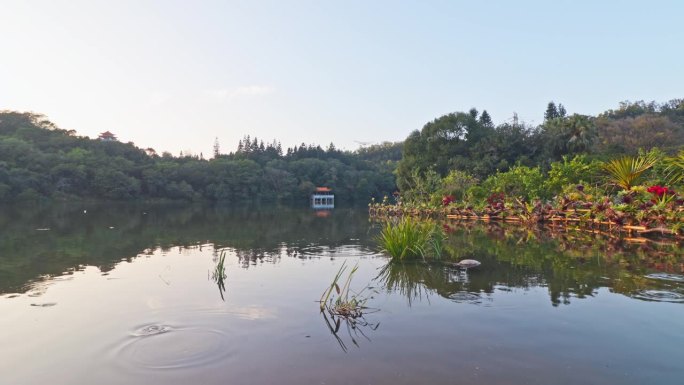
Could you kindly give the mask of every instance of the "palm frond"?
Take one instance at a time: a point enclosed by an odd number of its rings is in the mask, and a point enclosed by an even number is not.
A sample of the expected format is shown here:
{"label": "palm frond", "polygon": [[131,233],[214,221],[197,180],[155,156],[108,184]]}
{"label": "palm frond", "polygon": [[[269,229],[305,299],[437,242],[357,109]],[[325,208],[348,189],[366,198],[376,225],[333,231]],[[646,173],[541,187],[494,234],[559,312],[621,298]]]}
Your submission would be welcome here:
{"label": "palm frond", "polygon": [[680,151],[676,156],[667,158],[665,159],[666,167],[666,177],[668,181],[671,185],[678,184],[684,181],[684,151]]}
{"label": "palm frond", "polygon": [[618,186],[626,190],[630,190],[642,175],[646,171],[655,165],[658,159],[655,156],[649,154],[635,157],[629,156],[624,156],[620,158],[614,159],[604,164],[603,169],[609,174],[608,182]]}

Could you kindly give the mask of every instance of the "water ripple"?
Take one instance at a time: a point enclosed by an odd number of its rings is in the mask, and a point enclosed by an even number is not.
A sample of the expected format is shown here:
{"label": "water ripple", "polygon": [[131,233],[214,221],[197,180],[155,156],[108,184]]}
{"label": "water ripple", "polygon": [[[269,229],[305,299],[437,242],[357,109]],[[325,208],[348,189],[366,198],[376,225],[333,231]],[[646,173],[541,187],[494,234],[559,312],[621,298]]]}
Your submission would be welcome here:
{"label": "water ripple", "polygon": [[147,325],[132,332],[131,337],[123,341],[116,351],[116,360],[128,369],[159,370],[197,368],[221,361],[232,355],[233,351],[230,345],[228,336],[222,331],[213,329],[194,327],[173,327],[166,325]]}
{"label": "water ripple", "polygon": [[474,304],[478,304],[482,303],[482,299],[480,295],[476,293],[473,293],[465,291],[461,291],[448,295],[450,299],[456,302],[461,302]]}
{"label": "water ripple", "polygon": [[654,274],[649,274],[644,277],[651,279],[669,281],[673,282],[684,283],[684,275],[675,274],[661,273],[652,273]]}
{"label": "water ripple", "polygon": [[170,331],[173,329],[169,326],[165,325],[158,325],[154,324],[152,325],[148,325],[134,331],[132,333],[133,336],[140,337],[150,336],[165,333]]}
{"label": "water ripple", "polygon": [[684,303],[684,294],[678,292],[662,290],[639,290],[632,295],[633,298],[648,301],[661,302],[680,303]]}

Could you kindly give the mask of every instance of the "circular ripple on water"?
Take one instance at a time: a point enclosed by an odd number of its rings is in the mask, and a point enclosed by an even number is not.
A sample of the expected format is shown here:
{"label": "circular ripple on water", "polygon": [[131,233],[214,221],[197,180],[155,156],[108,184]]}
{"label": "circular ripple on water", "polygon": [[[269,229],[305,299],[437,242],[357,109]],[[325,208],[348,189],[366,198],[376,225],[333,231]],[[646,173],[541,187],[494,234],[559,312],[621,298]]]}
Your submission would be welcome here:
{"label": "circular ripple on water", "polygon": [[641,290],[636,292],[631,296],[634,298],[649,301],[679,303],[684,303],[684,294],[677,292],[661,290]]}
{"label": "circular ripple on water", "polygon": [[124,366],[147,370],[199,368],[225,359],[233,353],[226,334],[218,330],[188,327],[177,328],[164,325],[148,325],[133,332],[131,337],[126,340],[118,350],[116,360]]}
{"label": "circular ripple on water", "polygon": [[479,294],[463,291],[453,293],[448,297],[452,300],[456,302],[462,302],[474,304],[478,304],[482,302],[482,298]]}
{"label": "circular ripple on water", "polygon": [[649,274],[645,276],[646,278],[660,280],[669,281],[673,282],[684,283],[684,275],[673,274],[663,273],[652,273],[654,274]]}
{"label": "circular ripple on water", "polygon": [[158,325],[154,324],[152,325],[148,325],[136,330],[132,332],[132,335],[138,337],[142,337],[155,335],[168,332],[172,330],[171,326],[163,325]]}

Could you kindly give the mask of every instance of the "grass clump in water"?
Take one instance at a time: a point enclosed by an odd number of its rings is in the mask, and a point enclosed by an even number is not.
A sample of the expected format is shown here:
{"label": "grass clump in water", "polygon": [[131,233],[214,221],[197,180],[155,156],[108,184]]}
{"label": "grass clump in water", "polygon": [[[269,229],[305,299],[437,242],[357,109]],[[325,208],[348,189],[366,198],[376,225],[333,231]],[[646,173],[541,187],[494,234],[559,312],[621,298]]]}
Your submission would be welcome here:
{"label": "grass clump in water", "polygon": [[340,283],[347,268],[345,261],[341,266],[330,285],[323,293],[320,300],[320,311],[330,331],[344,352],[349,351],[339,332],[344,324],[349,337],[354,345],[359,347],[358,339],[361,337],[370,340],[368,336],[364,333],[363,329],[375,330],[379,327],[379,323],[372,323],[365,320],[364,314],[369,312],[369,308],[366,305],[367,301],[371,298],[370,294],[373,289],[367,286],[357,293],[351,290],[351,284],[352,278],[358,269],[358,264],[350,270],[341,288]]}
{"label": "grass clump in water", "polygon": [[320,309],[322,312],[326,310],[333,316],[355,319],[363,316],[363,311],[367,309],[366,304],[371,294],[365,294],[369,288],[368,286],[364,287],[360,292],[356,293],[351,290],[351,283],[353,276],[358,269],[358,265],[354,266],[348,274],[342,286],[338,284],[347,268],[345,261],[335,276],[330,286],[323,292],[320,302]]}
{"label": "grass clump in water", "polygon": [[225,301],[224,294],[226,290],[225,285],[225,280],[227,277],[225,270],[225,259],[226,255],[225,251],[222,251],[216,262],[216,264],[212,272],[211,276],[212,280],[216,283],[220,291],[221,299]]}
{"label": "grass clump in water", "polygon": [[403,260],[419,258],[425,259],[427,257],[440,258],[443,251],[443,242],[445,238],[443,232],[435,223],[418,221],[405,217],[395,222],[390,221],[386,222],[378,238],[378,242],[381,247],[381,251],[390,255],[393,260]]}

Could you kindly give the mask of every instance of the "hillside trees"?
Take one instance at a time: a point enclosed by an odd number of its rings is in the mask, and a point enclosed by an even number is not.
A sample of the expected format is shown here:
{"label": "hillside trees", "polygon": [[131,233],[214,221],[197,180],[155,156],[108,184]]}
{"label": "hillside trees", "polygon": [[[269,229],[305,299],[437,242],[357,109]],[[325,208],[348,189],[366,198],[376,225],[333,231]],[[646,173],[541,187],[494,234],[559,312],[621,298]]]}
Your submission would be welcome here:
{"label": "hillside trees", "polygon": [[340,151],[332,144],[325,149],[319,146],[303,144],[283,151],[281,144],[275,140],[270,143],[248,136],[240,140],[236,153],[222,154],[217,140],[214,147],[217,156],[209,160],[194,156],[175,157],[168,153],[159,156],[151,149],[141,149],[130,143],[93,140],[75,135],[73,131],[62,130],[41,115],[0,110],[0,201],[48,198],[71,199],[111,199],[120,200],[145,199],[204,200],[238,202],[249,200],[306,202],[312,190],[317,186],[328,186],[335,189],[338,202],[355,201],[365,203],[373,196],[380,198],[396,190],[392,173],[402,144],[394,144],[365,149],[361,152]]}

